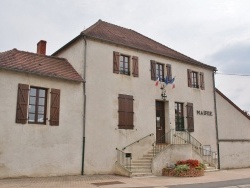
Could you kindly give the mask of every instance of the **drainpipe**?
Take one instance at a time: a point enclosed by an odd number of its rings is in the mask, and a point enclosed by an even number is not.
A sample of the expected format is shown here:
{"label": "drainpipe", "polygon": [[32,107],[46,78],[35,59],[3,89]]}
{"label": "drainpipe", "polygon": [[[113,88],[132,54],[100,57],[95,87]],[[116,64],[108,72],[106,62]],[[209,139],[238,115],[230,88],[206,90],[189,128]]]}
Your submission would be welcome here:
{"label": "drainpipe", "polygon": [[83,35],[84,49],[84,53],[83,51],[84,56],[83,69],[83,81],[84,79],[83,88],[83,97],[84,101],[83,108],[83,135],[82,152],[82,164],[81,175],[84,175],[84,165],[85,149],[85,133],[86,117],[86,86],[85,88],[86,84],[86,62],[87,48],[87,44],[86,37],[87,36]]}
{"label": "drainpipe", "polygon": [[216,96],[215,81],[215,75],[216,71],[214,71],[213,74],[213,84],[214,88],[213,86],[214,94],[214,104],[215,116],[215,120],[216,134],[216,138],[217,150],[218,156],[217,154],[218,160],[218,169],[220,169],[220,152],[219,141],[218,130],[218,126],[217,111],[217,107]]}

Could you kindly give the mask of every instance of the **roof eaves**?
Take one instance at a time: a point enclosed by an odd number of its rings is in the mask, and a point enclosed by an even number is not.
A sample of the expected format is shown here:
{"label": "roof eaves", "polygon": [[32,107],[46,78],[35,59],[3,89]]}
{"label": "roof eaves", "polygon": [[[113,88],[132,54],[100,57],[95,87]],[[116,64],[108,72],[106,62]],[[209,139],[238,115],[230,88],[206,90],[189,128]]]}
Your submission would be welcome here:
{"label": "roof eaves", "polygon": [[80,79],[72,79],[59,76],[55,76],[47,74],[43,74],[31,71],[22,70],[13,68],[0,67],[0,69],[12,71],[24,73],[27,73],[40,76],[47,77],[55,78],[69,81],[80,82],[85,82],[82,78]]}
{"label": "roof eaves", "polygon": [[[105,42],[114,44],[123,46],[131,48],[138,50],[144,51],[150,53],[151,53],[162,56],[176,60],[188,63],[199,66],[206,68],[211,69],[214,71],[218,70],[216,69],[217,68],[209,65],[204,64],[195,60],[193,61],[195,62],[190,61],[181,59],[180,58],[176,58],[169,56],[168,56],[164,54],[158,53],[148,50],[142,49],[144,48],[139,48],[132,46],[127,45],[120,43],[109,40],[108,40],[101,38],[89,35],[83,33],[81,34],[87,37],[99,40]],[[195,61],[197,62],[196,64]]]}
{"label": "roof eaves", "polygon": [[233,102],[220,91],[216,88],[216,92],[223,98],[228,102],[235,108],[240,112],[248,119],[250,120],[250,116],[249,116],[245,113],[243,113],[245,112],[241,109]]}

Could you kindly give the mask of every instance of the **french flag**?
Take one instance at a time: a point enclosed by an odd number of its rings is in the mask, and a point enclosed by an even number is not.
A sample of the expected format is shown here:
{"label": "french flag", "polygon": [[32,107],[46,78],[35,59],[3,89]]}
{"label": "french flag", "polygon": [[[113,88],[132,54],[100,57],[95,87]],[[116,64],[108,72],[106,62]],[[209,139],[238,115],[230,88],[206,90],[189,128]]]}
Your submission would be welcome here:
{"label": "french flag", "polygon": [[155,86],[158,86],[159,82],[159,78],[158,76],[155,84]]}

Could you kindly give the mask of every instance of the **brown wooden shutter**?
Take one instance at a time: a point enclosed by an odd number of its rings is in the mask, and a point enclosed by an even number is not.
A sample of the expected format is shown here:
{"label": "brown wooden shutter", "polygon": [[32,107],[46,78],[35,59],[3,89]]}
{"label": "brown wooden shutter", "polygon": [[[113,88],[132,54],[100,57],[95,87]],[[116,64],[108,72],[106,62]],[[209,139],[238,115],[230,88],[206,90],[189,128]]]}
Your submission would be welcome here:
{"label": "brown wooden shutter", "polygon": [[200,74],[200,88],[203,90],[205,90],[205,85],[204,78],[204,74],[202,71]]}
{"label": "brown wooden shutter", "polygon": [[194,125],[193,110],[193,103],[187,103],[186,110],[187,108],[187,130],[190,132],[194,132]]}
{"label": "brown wooden shutter", "polygon": [[134,77],[139,77],[139,69],[138,65],[139,67],[138,62],[138,57],[134,56],[132,57],[133,65],[133,72],[132,73]]}
{"label": "brown wooden shutter", "polygon": [[27,115],[28,103],[29,89],[29,85],[23,84],[18,84],[18,89],[17,100],[16,117],[16,123],[20,123],[25,124],[27,121]]}
{"label": "brown wooden shutter", "polygon": [[53,89],[52,87],[51,92],[51,97],[50,114],[50,125],[53,125],[58,126],[59,124],[59,119],[60,103],[60,90],[58,89]]}
{"label": "brown wooden shutter", "polygon": [[119,52],[115,52],[114,50],[113,55],[113,73],[119,74],[119,64],[120,58],[119,60],[120,56]]}
{"label": "brown wooden shutter", "polygon": [[188,83],[188,87],[192,87],[192,70],[188,69],[187,70]]}
{"label": "brown wooden shutter", "polygon": [[171,80],[172,78],[172,71],[171,64],[167,64],[166,67],[168,80]]}
{"label": "brown wooden shutter", "polygon": [[133,129],[134,125],[133,124],[133,113],[134,115],[133,108],[133,96],[127,95],[119,94],[118,100],[119,102],[118,107],[119,123],[118,125],[119,129]]}
{"label": "brown wooden shutter", "polygon": [[156,62],[153,60],[151,60],[151,80],[154,80],[155,82],[156,78]]}

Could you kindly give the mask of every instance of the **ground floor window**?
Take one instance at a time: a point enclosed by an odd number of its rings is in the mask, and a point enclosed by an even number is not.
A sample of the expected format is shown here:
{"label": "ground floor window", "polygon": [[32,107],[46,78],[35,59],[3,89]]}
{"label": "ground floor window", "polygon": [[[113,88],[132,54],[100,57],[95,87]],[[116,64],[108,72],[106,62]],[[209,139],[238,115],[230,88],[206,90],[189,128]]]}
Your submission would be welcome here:
{"label": "ground floor window", "polygon": [[184,128],[184,118],[183,107],[183,103],[176,102],[175,105],[175,125],[176,131],[182,131],[186,130]]}
{"label": "ground floor window", "polygon": [[47,90],[42,88],[30,87],[29,102],[29,109],[28,122],[30,123],[45,124],[46,110]]}
{"label": "ground floor window", "polygon": [[133,96],[129,95],[119,94],[118,99],[118,125],[119,129],[133,129],[134,125],[133,124],[133,118],[134,113],[133,110]]}

